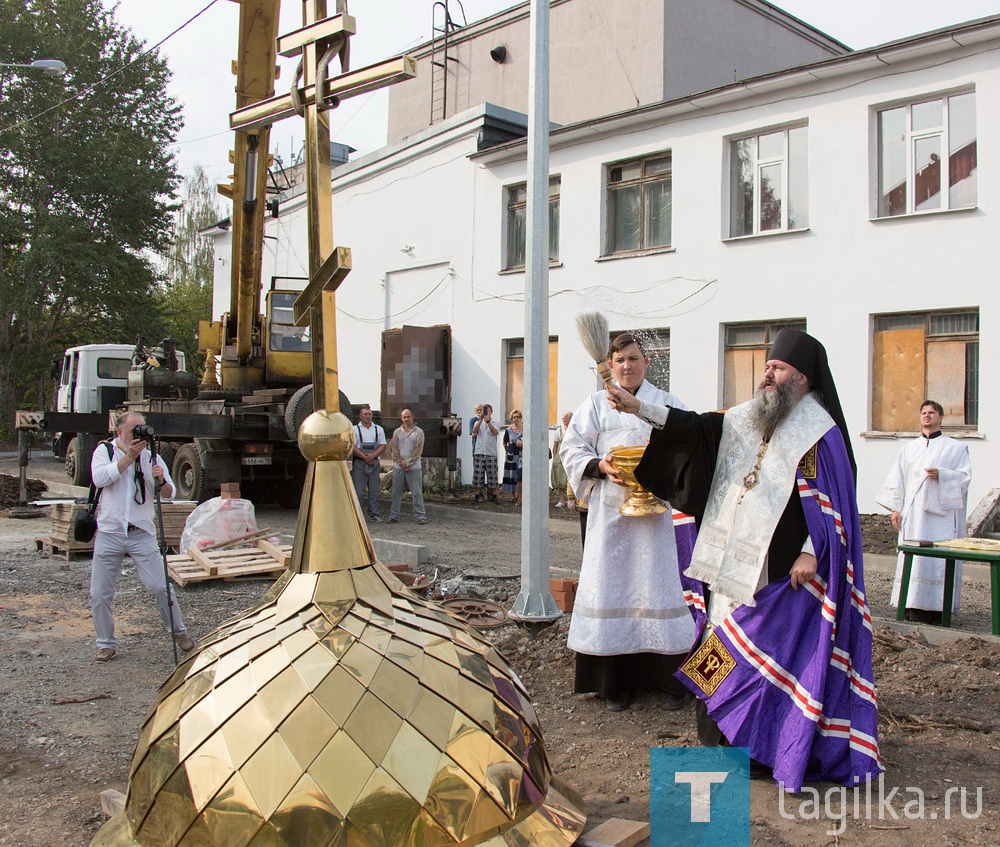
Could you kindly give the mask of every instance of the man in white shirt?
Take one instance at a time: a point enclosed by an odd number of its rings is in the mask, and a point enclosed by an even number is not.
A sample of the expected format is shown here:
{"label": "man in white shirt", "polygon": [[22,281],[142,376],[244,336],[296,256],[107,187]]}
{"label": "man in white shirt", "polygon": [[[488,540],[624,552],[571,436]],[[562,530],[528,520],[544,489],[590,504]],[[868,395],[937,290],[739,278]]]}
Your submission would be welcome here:
{"label": "man in white shirt", "polygon": [[489,502],[497,502],[497,486],[498,482],[497,463],[497,443],[498,429],[492,422],[493,407],[488,403],[477,407],[478,418],[472,427],[472,435],[475,442],[473,460],[473,484],[475,488],[475,503],[482,500],[482,490],[485,483]]}
{"label": "man in white shirt", "polygon": [[401,506],[401,500],[405,483],[411,491],[413,506],[413,514],[418,524],[427,524],[422,489],[422,475],[421,458],[425,437],[422,429],[415,425],[412,410],[404,409],[399,416],[403,425],[394,430],[391,446],[391,453],[394,463],[392,474],[392,497],[388,523],[397,523]]}
{"label": "man in white shirt", "polygon": [[93,481],[100,494],[91,579],[91,601],[98,651],[95,662],[107,662],[114,658],[117,650],[112,609],[116,581],[126,554],[133,559],[140,581],[153,594],[166,630],[170,631],[170,609],[173,616],[173,629],[177,646],[186,653],[194,649],[196,643],[187,633],[176,599],[166,582],[162,557],[157,543],[154,519],[154,481],[160,481],[162,496],[171,497],[174,487],[168,470],[160,456],[152,463],[146,440],[133,438],[133,427],[146,423],[142,415],[134,412],[119,416],[111,451],[107,450],[108,442],[102,442],[94,451],[91,468]]}
{"label": "man in white shirt", "polygon": [[380,522],[379,512],[380,476],[381,465],[379,458],[386,449],[387,445],[384,429],[372,421],[372,409],[367,405],[360,410],[360,423],[355,426],[355,442],[353,450],[352,476],[359,503],[363,512],[367,512],[373,522]]}
{"label": "man in white shirt", "polygon": [[[920,409],[922,436],[902,445],[895,463],[875,501],[891,511],[892,524],[899,534],[899,541],[940,541],[966,536],[966,497],[971,478],[971,465],[966,444],[941,433],[943,407],[934,400],[925,400]],[[914,556],[904,615],[906,620],[940,625],[944,588],[944,562],[939,559]],[[899,554],[890,603],[897,606],[901,582],[903,554]],[[955,591],[952,612],[957,614],[962,573],[962,561],[957,561],[955,572]]]}

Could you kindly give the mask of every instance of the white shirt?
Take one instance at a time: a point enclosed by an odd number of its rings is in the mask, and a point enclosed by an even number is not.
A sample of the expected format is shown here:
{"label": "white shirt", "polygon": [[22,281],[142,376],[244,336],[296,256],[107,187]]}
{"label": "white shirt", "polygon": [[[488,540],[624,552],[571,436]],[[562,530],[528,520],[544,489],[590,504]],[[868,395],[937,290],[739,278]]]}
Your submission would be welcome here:
{"label": "white shirt", "polygon": [[[367,427],[362,423],[355,424],[355,432],[357,436],[357,441],[356,446],[366,452],[373,452],[379,445],[383,445],[387,443],[385,433],[383,427],[374,423]],[[370,448],[365,451],[365,447]]]}
{"label": "white shirt", "polygon": [[[93,483],[100,491],[100,499],[97,512],[98,529],[103,532],[127,534],[127,525],[132,524],[156,537],[152,468],[148,448],[144,449],[135,463],[129,465],[124,472],[120,472],[117,463],[126,454],[115,439],[113,446],[113,455],[110,459],[104,442],[100,443],[94,451],[91,466]],[[140,464],[145,482],[145,502],[141,505],[135,501],[135,464]],[[163,460],[157,455],[156,464],[164,470],[164,482],[173,488],[173,481]]]}

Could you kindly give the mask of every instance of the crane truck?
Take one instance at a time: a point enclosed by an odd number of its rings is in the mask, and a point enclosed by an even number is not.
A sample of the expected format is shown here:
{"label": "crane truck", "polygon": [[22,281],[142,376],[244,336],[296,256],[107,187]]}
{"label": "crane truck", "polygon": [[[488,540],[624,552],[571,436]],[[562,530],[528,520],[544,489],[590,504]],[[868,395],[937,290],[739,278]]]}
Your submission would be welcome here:
{"label": "crane truck", "polygon": [[[90,458],[97,443],[114,429],[109,419],[122,410],[142,412],[160,440],[160,452],[171,465],[177,497],[201,501],[215,494],[223,482],[240,481],[246,496],[297,506],[306,464],[294,444],[300,423],[313,411],[310,330],[295,326],[293,303],[307,280],[273,277],[261,311],[263,239],[268,168],[268,126],[235,132],[233,183],[218,186],[221,194],[232,201],[232,251],[229,311],[218,321],[200,321],[198,350],[206,355],[205,377],[199,385],[183,365],[183,356],[153,367],[143,351],[125,358],[118,344],[114,357],[131,359],[123,385],[120,361],[111,380],[101,378],[101,359],[94,345],[66,350],[59,381],[89,382],[98,389],[97,402],[83,409],[57,392],[57,408],[51,412],[17,412],[16,427],[24,433],[35,428],[52,432],[55,453],[66,458],[66,471],[76,485],[90,484]],[[272,96],[277,75],[275,46],[280,0],[241,0],[238,51],[234,66],[238,109]],[[342,391],[339,399],[341,410],[350,415],[349,404]],[[342,260],[349,268],[349,252]]]}

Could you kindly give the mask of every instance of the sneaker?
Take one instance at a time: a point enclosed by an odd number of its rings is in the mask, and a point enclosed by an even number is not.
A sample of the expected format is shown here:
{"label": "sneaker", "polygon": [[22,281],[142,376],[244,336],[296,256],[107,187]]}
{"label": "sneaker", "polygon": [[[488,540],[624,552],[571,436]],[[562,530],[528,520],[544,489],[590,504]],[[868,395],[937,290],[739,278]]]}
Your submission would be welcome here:
{"label": "sneaker", "polygon": [[565,504],[561,502],[557,502],[555,505],[555,508],[560,509],[561,509],[565,508]]}
{"label": "sneaker", "polygon": [[179,634],[175,636],[175,642],[182,652],[187,653],[191,652],[196,646],[196,642],[188,634],[184,633],[185,634]]}
{"label": "sneaker", "polygon": [[387,517],[386,523],[393,524],[398,522],[398,519],[393,517],[389,517],[388,519]]}
{"label": "sneaker", "polygon": [[116,648],[100,648],[95,657],[94,661],[102,663],[110,661],[116,656]]}
{"label": "sneaker", "polygon": [[370,515],[370,520],[375,523],[383,522],[382,521],[382,519],[378,516],[380,515],[372,514],[374,515]]}
{"label": "sneaker", "polygon": [[416,522],[421,525],[423,525],[427,524],[427,519],[425,518],[418,518]]}
{"label": "sneaker", "polygon": [[608,697],[605,701],[605,706],[607,711],[616,712],[621,712],[629,709],[632,699],[632,692],[626,691],[614,697]]}

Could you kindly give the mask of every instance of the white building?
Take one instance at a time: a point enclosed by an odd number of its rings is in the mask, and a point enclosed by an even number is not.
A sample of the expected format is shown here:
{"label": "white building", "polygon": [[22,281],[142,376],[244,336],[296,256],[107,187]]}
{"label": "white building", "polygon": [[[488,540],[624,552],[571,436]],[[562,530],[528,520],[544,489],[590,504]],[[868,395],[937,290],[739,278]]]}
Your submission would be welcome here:
{"label": "white building", "polygon": [[[1000,211],[1000,118],[989,106],[1000,95],[1000,16],[562,127],[551,138],[554,237],[550,273],[551,423],[595,389],[597,380],[574,331],[575,314],[594,307],[607,313],[614,329],[650,329],[660,377],[695,410],[722,408],[746,398],[759,377],[769,337],[780,324],[803,325],[827,346],[857,456],[860,510],[875,511],[874,496],[903,439],[913,436],[920,402],[928,395],[945,405],[946,432],[968,439],[975,474],[969,500],[974,504],[1000,478],[1000,452],[988,437],[997,417],[992,327],[1000,328],[996,305],[997,233],[989,218]],[[341,385],[354,402],[379,399],[380,332],[389,326],[449,324],[452,329],[452,411],[468,418],[476,402],[488,401],[502,410],[517,402],[524,329],[521,208],[526,149],[522,139],[479,149],[486,142],[524,132],[524,116],[487,105],[468,110],[336,170],[334,181],[335,242],[352,249],[354,269],[338,293]],[[305,214],[300,197],[283,203],[280,217],[268,221],[265,275],[306,275]],[[219,237],[218,304],[228,296],[228,238]],[[459,454],[469,476],[470,442],[465,437]],[[978,169],[978,150],[987,151],[986,169]]]}

